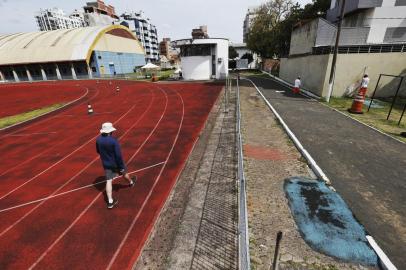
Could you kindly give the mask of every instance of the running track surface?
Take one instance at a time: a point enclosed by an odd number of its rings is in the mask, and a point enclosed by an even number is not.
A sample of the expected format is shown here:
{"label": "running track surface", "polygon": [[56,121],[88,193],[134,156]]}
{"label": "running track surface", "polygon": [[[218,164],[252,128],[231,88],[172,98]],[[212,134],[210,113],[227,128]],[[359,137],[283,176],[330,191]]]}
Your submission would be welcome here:
{"label": "running track surface", "polygon": [[[130,269],[135,263],[160,211],[177,179],[223,85],[209,84],[155,84],[120,81],[99,81],[81,81],[80,85],[87,88],[87,94],[69,108],[16,129],[0,131],[2,161],[0,165],[0,269]],[[106,209],[104,194],[104,178],[101,163],[95,151],[95,140],[101,125],[105,121],[112,121],[118,130],[114,135],[119,139],[128,170],[139,178],[134,188],[128,188],[124,179],[114,180],[114,196],[120,200],[117,207],[111,210]],[[91,116],[87,116],[87,102],[91,103],[96,113]],[[121,91],[116,94],[115,85],[120,85]]]}
{"label": "running track surface", "polygon": [[32,83],[10,84],[0,84],[0,118],[15,115],[53,105],[57,103],[67,103],[77,99],[86,94],[87,90],[86,84],[90,84],[93,82],[87,81],[82,81],[80,82],[74,81],[68,82]]}

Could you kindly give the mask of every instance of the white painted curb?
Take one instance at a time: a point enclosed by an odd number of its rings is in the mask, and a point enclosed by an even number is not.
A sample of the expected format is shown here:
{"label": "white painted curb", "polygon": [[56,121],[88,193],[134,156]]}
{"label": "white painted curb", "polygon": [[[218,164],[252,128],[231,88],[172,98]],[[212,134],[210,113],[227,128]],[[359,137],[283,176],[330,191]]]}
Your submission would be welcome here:
{"label": "white painted curb", "polygon": [[303,146],[281,117],[271,104],[268,101],[262,93],[255,84],[254,82],[253,82],[249,79],[244,79],[249,81],[253,84],[257,91],[261,96],[267,105],[272,111],[287,133],[294,143],[296,147],[301,153],[304,156],[312,170],[315,172],[316,176],[325,181],[328,185],[332,185],[330,179],[326,176],[322,170],[308,152]]}
{"label": "white painted curb", "polygon": [[374,250],[376,252],[382,263],[385,268],[385,269],[390,270],[397,270],[397,269],[390,260],[380,247],[378,245],[372,236],[367,235],[366,237],[369,243]]}
{"label": "white painted curb", "polygon": [[[304,148],[300,142],[294,134],[289,128],[277,112],[254,83],[250,79],[242,78],[249,81],[250,81],[254,86],[265,102],[275,115],[298,149],[307,160],[311,168],[315,173],[318,177],[325,181],[329,185],[331,185],[331,182],[307,151]],[[390,260],[387,256],[374,240],[372,236],[368,235],[366,237],[370,245],[373,249],[379,258],[385,269],[390,270],[397,270],[397,269]]]}

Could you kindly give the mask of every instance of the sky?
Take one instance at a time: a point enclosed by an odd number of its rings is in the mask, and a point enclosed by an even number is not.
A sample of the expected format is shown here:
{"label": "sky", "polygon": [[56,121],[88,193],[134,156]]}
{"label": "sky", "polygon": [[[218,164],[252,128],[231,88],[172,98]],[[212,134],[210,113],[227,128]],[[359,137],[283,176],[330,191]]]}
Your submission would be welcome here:
{"label": "sky", "polygon": [[[114,6],[118,15],[126,11],[136,11],[143,10],[146,17],[150,18],[151,22],[157,26],[159,40],[165,37],[169,37],[173,40],[187,38],[191,37],[191,30],[201,25],[208,25],[208,33],[210,37],[217,37],[228,38],[233,42],[242,42],[242,31],[243,21],[248,7],[259,5],[266,0],[105,0],[105,4],[110,4]],[[90,2],[92,0],[0,0],[0,34],[23,32],[38,31],[34,16],[36,12],[40,9],[56,7],[63,9],[67,15],[76,9],[82,9],[86,1]],[[296,0],[302,5],[311,2],[311,0]]]}

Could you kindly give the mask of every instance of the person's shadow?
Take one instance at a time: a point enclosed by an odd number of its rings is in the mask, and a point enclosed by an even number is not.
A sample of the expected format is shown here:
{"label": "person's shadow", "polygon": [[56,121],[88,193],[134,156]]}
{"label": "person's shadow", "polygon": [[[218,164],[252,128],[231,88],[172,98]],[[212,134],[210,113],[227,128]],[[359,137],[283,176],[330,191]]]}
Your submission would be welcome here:
{"label": "person's shadow", "polygon": [[[93,180],[93,187],[99,191],[99,192],[103,193],[104,199],[107,203],[107,197],[105,192],[105,184],[106,186],[105,176],[99,176]],[[117,191],[124,188],[129,188],[129,186],[121,183],[119,183],[117,182],[121,180],[121,178],[116,178],[118,179],[113,180],[113,191]]]}

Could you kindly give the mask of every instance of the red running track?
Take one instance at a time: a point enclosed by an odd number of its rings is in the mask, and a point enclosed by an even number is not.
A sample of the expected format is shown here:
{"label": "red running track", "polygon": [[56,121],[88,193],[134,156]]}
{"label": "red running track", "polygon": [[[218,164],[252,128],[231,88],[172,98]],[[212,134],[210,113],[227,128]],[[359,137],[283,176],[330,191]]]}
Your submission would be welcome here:
{"label": "red running track", "polygon": [[59,103],[67,103],[77,99],[86,94],[86,81],[69,81],[65,82],[28,83],[8,84],[0,84],[0,118],[19,114],[53,105]]}
{"label": "red running track", "polygon": [[[218,95],[222,86],[213,84],[156,84],[119,81],[108,82],[82,81],[80,85],[86,85],[89,92],[84,100],[59,113],[51,115],[20,128],[0,133],[3,142],[0,148],[3,158],[0,167],[0,269],[130,269],[134,265],[159,213],[176,181]],[[102,167],[95,151],[95,142],[101,122],[112,121],[117,129],[115,136],[119,138],[128,169],[139,178],[134,188],[128,188],[124,180],[118,179],[114,182],[114,196],[119,199],[119,204],[112,210],[106,209],[104,194],[104,179]],[[86,115],[87,99],[91,100],[96,114],[90,116]],[[114,87],[120,85],[121,91],[117,94]]]}

